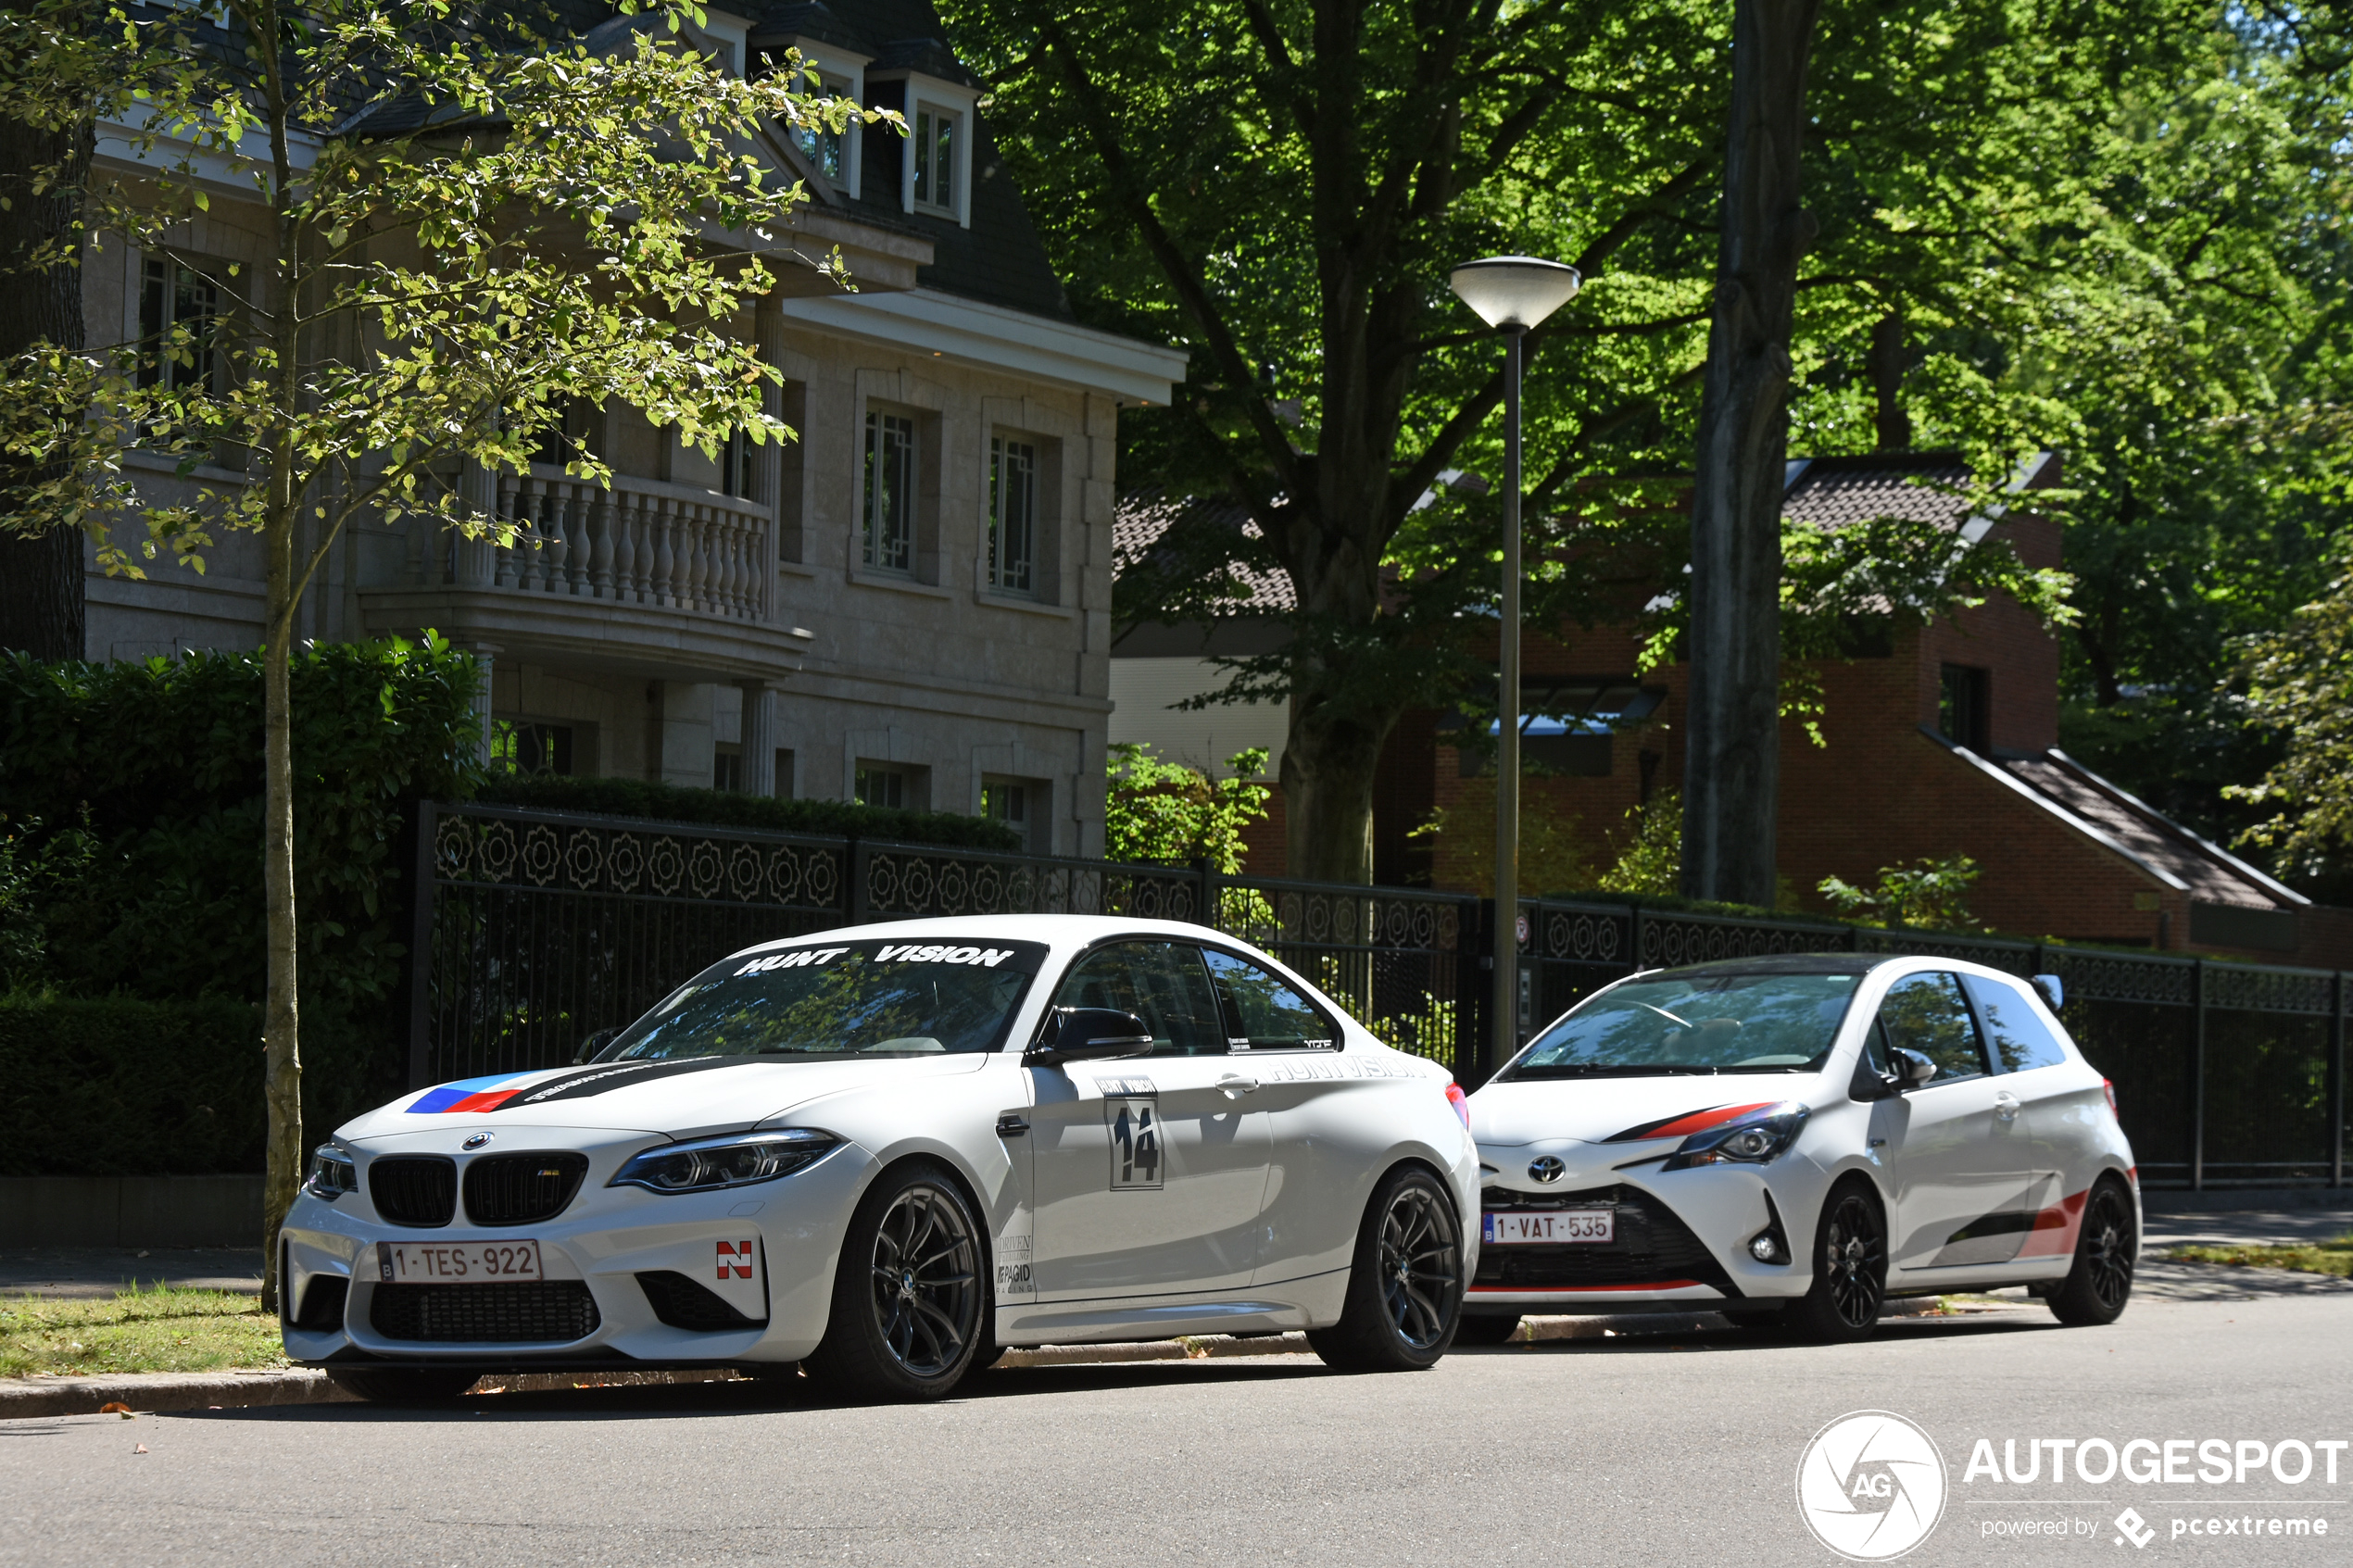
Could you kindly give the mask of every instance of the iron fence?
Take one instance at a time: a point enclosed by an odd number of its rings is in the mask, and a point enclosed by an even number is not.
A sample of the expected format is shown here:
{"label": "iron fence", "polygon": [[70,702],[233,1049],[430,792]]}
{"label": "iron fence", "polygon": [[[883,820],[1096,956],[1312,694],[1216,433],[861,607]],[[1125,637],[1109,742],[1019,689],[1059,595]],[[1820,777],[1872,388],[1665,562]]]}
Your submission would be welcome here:
{"label": "iron fence", "polygon": [[[746,945],[844,925],[928,916],[1061,912],[1164,919],[1207,925],[1274,952],[1390,1044],[1443,1062],[1476,1086],[1487,1035],[1493,905],[1464,894],[1217,875],[1203,867],[1149,866],[498,807],[428,804],[419,810],[411,953],[409,1017],[410,1078],[421,1084],[566,1063],[594,1033],[628,1023],[686,975]],[[1619,902],[1533,899],[1521,902],[1517,1031],[1524,1038],[1598,987],[1637,971],[1742,956],[1817,951],[1931,955],[1974,960],[2020,976],[2055,972],[2066,985],[2064,1019],[2089,1058],[2108,1077],[2149,1186],[2344,1185],[2347,987],[2344,974],[1956,934],[1884,930],[1796,918],[1705,912]]]}

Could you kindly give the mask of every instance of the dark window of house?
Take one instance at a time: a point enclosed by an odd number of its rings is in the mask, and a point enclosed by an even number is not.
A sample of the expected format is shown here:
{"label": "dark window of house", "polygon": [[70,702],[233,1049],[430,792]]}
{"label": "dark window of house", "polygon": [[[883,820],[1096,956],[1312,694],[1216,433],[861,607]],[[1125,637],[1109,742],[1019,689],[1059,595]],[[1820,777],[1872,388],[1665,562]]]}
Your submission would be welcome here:
{"label": "dark window of house", "polygon": [[1984,669],[1947,663],[1941,667],[1940,729],[1947,740],[1982,755],[1988,752],[1990,723],[1990,672]]}
{"label": "dark window of house", "polygon": [[141,302],[141,332],[144,347],[138,379],[143,387],[161,384],[173,391],[217,394],[222,389],[219,345],[221,315],[220,291],[211,280],[171,257],[154,257],[145,261]]}
{"label": "dark window of house", "polygon": [[573,727],[524,721],[497,721],[493,726],[492,766],[517,774],[571,776],[574,770]]}
{"label": "dark window of house", "polygon": [[863,512],[863,561],[866,566],[894,572],[910,572],[912,564],[913,494],[915,480],[915,431],[912,420],[892,414],[871,412],[867,415]]}
{"label": "dark window of house", "polygon": [[752,495],[753,444],[746,432],[739,429],[731,433],[720,450],[721,489],[725,495],[749,499]]}
{"label": "dark window of house", "polygon": [[858,802],[865,805],[903,809],[907,804],[906,775],[903,771],[861,763],[856,770],[855,792]]}
{"label": "dark window of house", "polygon": [[714,746],[713,768],[713,789],[733,793],[741,792],[744,787],[744,761],[739,746],[718,742]]}
{"label": "dark window of house", "polygon": [[774,795],[780,798],[795,798],[795,754],[791,749],[779,747],[774,750]]}
{"label": "dark window of house", "polygon": [[989,536],[989,579],[991,586],[1003,591],[1026,594],[1033,592],[1037,498],[1037,449],[1033,445],[1000,437],[992,439]]}

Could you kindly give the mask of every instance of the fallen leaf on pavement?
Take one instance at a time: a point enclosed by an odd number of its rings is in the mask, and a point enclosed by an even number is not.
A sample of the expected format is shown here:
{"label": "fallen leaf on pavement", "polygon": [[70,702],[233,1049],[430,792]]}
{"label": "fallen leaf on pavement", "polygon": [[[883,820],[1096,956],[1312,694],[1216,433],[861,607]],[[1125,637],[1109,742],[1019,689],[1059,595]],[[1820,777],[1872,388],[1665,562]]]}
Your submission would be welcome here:
{"label": "fallen leaf on pavement", "polygon": [[144,1444],[135,1446],[134,1452],[138,1454],[145,1454],[149,1451]]}
{"label": "fallen leaf on pavement", "polygon": [[133,1413],[128,1405],[120,1401],[108,1401],[101,1406],[98,1413],[117,1413],[124,1419],[132,1419]]}

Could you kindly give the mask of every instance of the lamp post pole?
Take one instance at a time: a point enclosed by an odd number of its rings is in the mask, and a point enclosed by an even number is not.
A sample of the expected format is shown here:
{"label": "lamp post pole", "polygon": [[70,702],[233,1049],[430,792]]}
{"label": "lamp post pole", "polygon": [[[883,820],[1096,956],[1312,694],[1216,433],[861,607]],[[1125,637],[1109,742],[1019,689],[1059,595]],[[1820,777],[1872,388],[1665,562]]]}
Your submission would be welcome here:
{"label": "lamp post pole", "polygon": [[1520,405],[1525,325],[1507,322],[1504,390],[1505,431],[1501,596],[1498,632],[1498,706],[1492,1016],[1488,1071],[1499,1069],[1517,1049],[1518,954],[1516,864],[1520,782],[1520,696],[1522,538],[1522,420]]}
{"label": "lamp post pole", "polygon": [[1576,295],[1581,282],[1576,270],[1560,263],[1524,256],[1498,256],[1465,263],[1450,273],[1450,287],[1485,323],[1504,332],[1507,348],[1504,384],[1505,464],[1498,638],[1496,847],[1491,1004],[1492,1022],[1483,1051],[1485,1070],[1491,1074],[1518,1049],[1517,821],[1519,800],[1522,443],[1521,383],[1527,333]]}

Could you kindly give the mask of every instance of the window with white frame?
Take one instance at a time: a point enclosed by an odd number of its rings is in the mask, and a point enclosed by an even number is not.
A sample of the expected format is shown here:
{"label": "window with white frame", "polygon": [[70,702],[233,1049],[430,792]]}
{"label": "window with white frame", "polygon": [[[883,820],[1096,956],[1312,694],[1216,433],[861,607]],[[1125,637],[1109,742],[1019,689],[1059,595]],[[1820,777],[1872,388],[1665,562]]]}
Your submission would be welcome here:
{"label": "window with white frame", "polygon": [[1029,443],[1000,436],[991,441],[988,583],[999,591],[1027,595],[1037,592],[1038,448]]}
{"label": "window with white frame", "polygon": [[867,413],[862,515],[863,565],[880,571],[910,574],[913,567],[915,487],[917,480],[915,423],[907,417],[872,409]]}
{"label": "window with white frame", "polygon": [[919,100],[914,117],[913,161],[914,165],[913,200],[916,206],[953,216],[958,210],[956,183],[962,114]]}
{"label": "window with white frame", "polygon": [[220,352],[222,303],[220,286],[204,271],[167,254],[145,258],[140,300],[140,332],[143,347],[138,379],[142,386],[164,385],[168,390],[217,394],[223,388]]}

